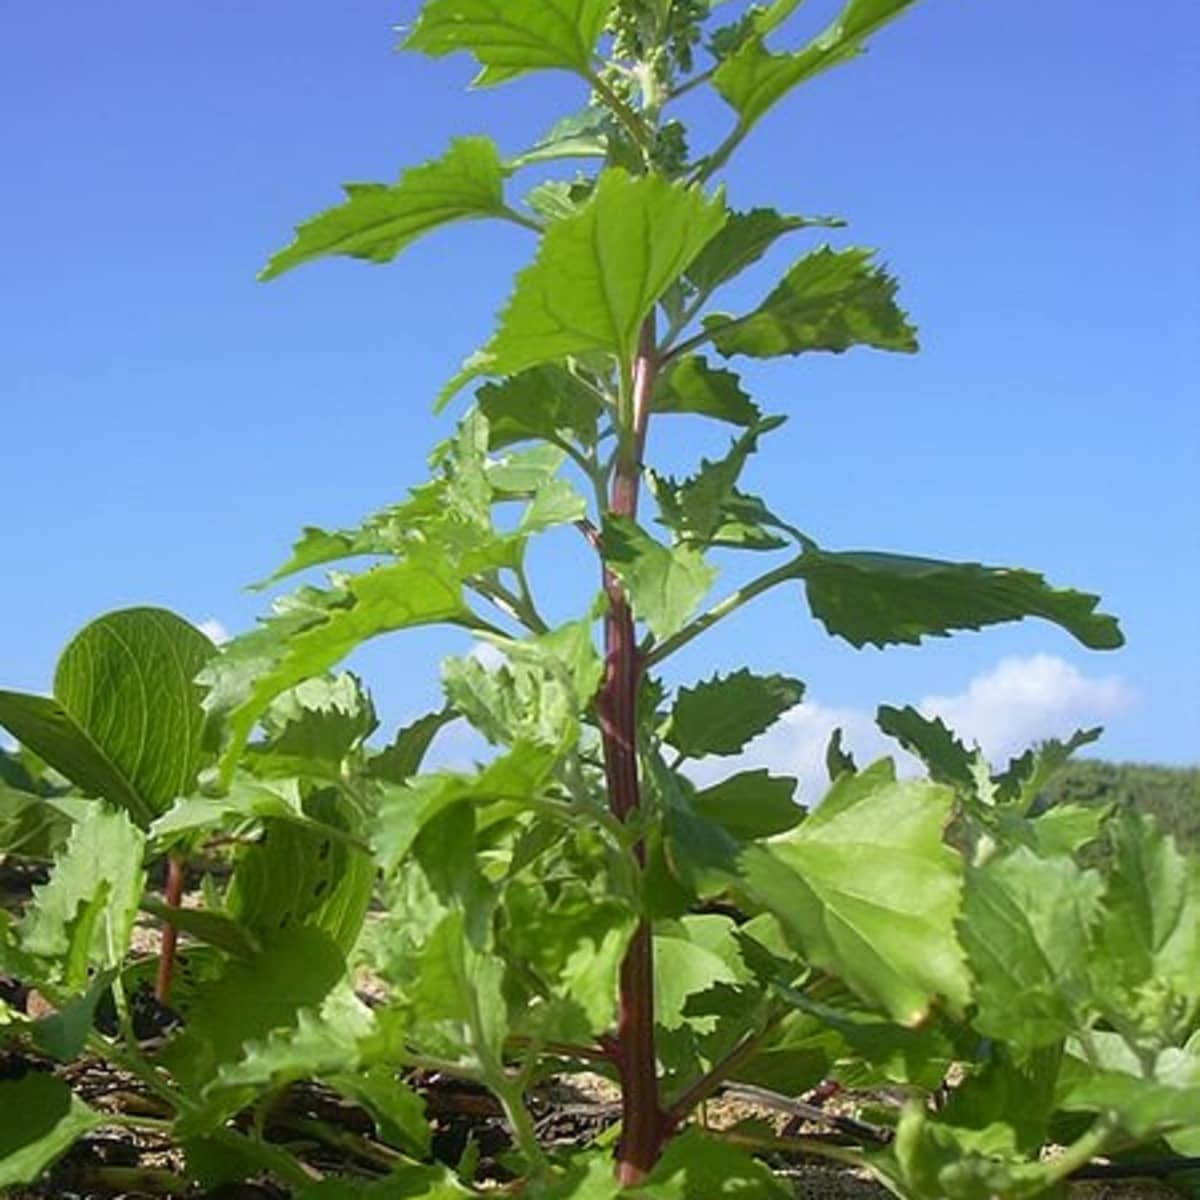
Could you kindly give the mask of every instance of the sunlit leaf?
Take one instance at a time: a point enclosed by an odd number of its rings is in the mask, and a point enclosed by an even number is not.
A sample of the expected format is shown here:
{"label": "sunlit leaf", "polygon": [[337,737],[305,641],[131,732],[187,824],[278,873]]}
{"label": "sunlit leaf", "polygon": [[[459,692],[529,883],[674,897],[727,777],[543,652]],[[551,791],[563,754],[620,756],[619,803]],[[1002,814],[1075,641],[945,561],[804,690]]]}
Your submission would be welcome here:
{"label": "sunlit leaf", "polygon": [[456,139],[442,158],[405,171],[397,184],[359,183],[346,185],[347,200],[298,226],[296,239],[285,249],[274,255],[259,276],[262,281],[270,280],[299,265],[322,257],[342,255],[379,263],[392,260],[413,241],[433,229],[458,220],[502,215],[505,211],[502,183],[507,172],[491,139],[477,136]]}
{"label": "sunlit leaf", "polygon": [[857,775],[843,775],[803,823],[767,848],[751,847],[742,853],[744,882],[752,894],[768,907],[810,961],[837,975],[865,999],[880,1006],[902,1025],[916,1025],[938,1001],[960,1012],[969,996],[969,981],[955,929],[961,902],[961,861],[943,844],[942,833],[952,811],[953,792],[938,785],[919,781],[895,781],[890,763],[884,761]]}
{"label": "sunlit leaf", "polygon": [[553,223],[546,231],[534,263],[518,274],[514,293],[502,313],[497,334],[454,384],[460,386],[473,374],[514,375],[532,367],[574,355],[596,352],[612,355],[628,370],[637,350],[641,325],[660,297],[724,223],[725,211],[721,197],[707,198],[701,190],[670,182],[660,175],[633,176],[616,168],[603,171],[593,196],[578,213]]}
{"label": "sunlit leaf", "polygon": [[658,639],[666,638],[680,629],[710,589],[718,573],[697,550],[686,546],[668,547],[652,538],[635,523],[622,517],[606,517],[603,535],[607,562],[626,590],[635,615],[644,621]]}
{"label": "sunlit leaf", "polygon": [[591,69],[593,53],[615,0],[524,0],[518,7],[509,0],[426,0],[415,25],[403,43],[405,48],[436,56],[464,50],[474,55],[483,68],[476,80],[477,85],[495,84],[531,69],[560,68],[586,73]]}
{"label": "sunlit leaf", "polygon": [[719,64],[714,79],[715,88],[737,112],[741,127],[748,129],[790,90],[828,68],[851,60],[862,52],[865,40],[912,5],[915,0],[850,0],[838,17],[808,45],[795,53],[773,53],[766,48],[762,37],[778,22],[766,21],[735,53]]}
{"label": "sunlit leaf", "polygon": [[799,260],[757,309],[741,317],[717,313],[704,318],[704,328],[718,351],[727,357],[740,354],[761,359],[817,351],[842,352],[856,345],[910,353],[917,349],[916,331],[895,301],[896,281],[882,269],[872,264],[872,251],[859,248],[839,250],[824,247]]}

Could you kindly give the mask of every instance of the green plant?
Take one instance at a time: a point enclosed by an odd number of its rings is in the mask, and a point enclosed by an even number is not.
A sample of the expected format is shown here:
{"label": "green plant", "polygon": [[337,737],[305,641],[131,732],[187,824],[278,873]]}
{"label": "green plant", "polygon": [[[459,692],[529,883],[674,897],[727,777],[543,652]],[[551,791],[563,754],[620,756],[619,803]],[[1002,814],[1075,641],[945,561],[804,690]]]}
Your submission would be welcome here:
{"label": "green plant", "polygon": [[[496,1168],[522,1196],[598,1200],[625,1187],[646,1198],[786,1195],[767,1163],[796,1150],[868,1166],[898,1195],[917,1198],[1046,1195],[1094,1157],[1168,1142],[1177,1154],[1200,1150],[1200,868],[1145,818],[1068,804],[1034,815],[1045,777],[1093,734],[1034,750],[999,773],[914,710],[880,709],[880,725],[927,763],[928,780],[899,781],[887,760],[860,771],[834,740],[829,796],[809,814],[794,803],[795,781],[752,770],[699,789],[683,769],[695,758],[735,754],[802,698],[800,681],[738,670],[668,693],[656,670],[676,652],[771,588],[803,588],[814,617],[850,644],[888,646],[1036,615],[1098,650],[1122,644],[1094,596],[1051,587],[1035,572],[823,547],[740,485],[747,462],[782,419],[762,414],[732,371],[711,361],[852,349],[916,350],[916,334],[870,250],[823,245],[800,256],[756,309],[733,316],[711,309],[713,295],[787,236],[841,222],[730,208],[715,179],[759,119],[795,87],[858,54],[868,36],[910,7],[911,0],[851,0],[831,26],[798,51],[775,51],[799,0],[774,0],[724,24],[699,0],[428,0],[405,44],[426,54],[472,53],[487,85],[533,69],[570,71],[589,100],[528,152],[506,160],[488,137],[467,137],[391,185],[355,185],[267,265],[265,279],[327,254],[389,262],[417,237],[460,219],[505,220],[538,239],[490,342],[470,358],[438,403],[480,378],[474,401],[409,497],[345,532],[308,529],[272,582],[323,564],[373,560],[276,601],[274,614],[202,665],[203,702],[186,669],[171,684],[176,725],[138,739],[149,758],[120,759],[123,683],[164,671],[174,644],[147,642],[83,714],[76,699],[0,695],[0,716],[26,748],[5,760],[6,801],[29,849],[28,817],[51,807],[65,821],[37,832],[55,858],[50,878],[19,921],[0,924],[0,968],[33,982],[56,1010],[38,1019],[0,1008],[10,1038],[64,1061],[85,1051],[120,1065],[153,1097],[155,1115],[98,1114],[50,1074],[0,1084],[0,1103],[28,1116],[0,1134],[0,1186],[28,1182],[100,1122],[150,1127],[182,1143],[193,1179],[214,1184],[266,1171],[305,1196],[471,1196],[478,1156],[431,1166],[430,1128],[410,1073],[437,1072],[485,1086],[503,1111],[514,1145]],[[758,1123],[717,1133],[691,1123],[692,1113],[730,1081],[798,1095],[825,1079],[904,1090],[882,1136],[855,1145],[777,1136]],[[329,673],[368,638],[440,623],[495,649],[500,666],[469,653],[444,664],[445,703],[375,750],[372,702],[354,677]],[[622,1094],[619,1140],[559,1155],[542,1145],[526,1097],[547,1075],[585,1068],[610,1075]],[[172,1002],[184,1021],[160,1048],[139,1040],[130,999],[145,967],[128,947],[139,906],[186,935]],[[596,557],[599,587],[591,608],[563,624],[545,618],[526,550],[542,532],[572,525]],[[727,455],[678,480],[646,466],[648,428],[657,419],[719,421],[735,432]],[[142,897],[144,861],[155,853],[198,862],[215,837],[231,860],[205,875],[198,909]],[[287,1110],[290,1085],[313,1078],[371,1114],[379,1141],[369,1144]],[[693,153],[673,105],[696,88],[712,87],[734,112],[733,132],[707,153]],[[427,747],[450,721],[466,721],[496,749],[477,770],[420,772]],[[719,551],[784,557],[707,608]],[[346,1148],[359,1173],[327,1180],[287,1144],[300,1135]],[[511,181],[525,171],[578,158],[595,172],[545,180],[514,201]],[[666,538],[637,520],[647,482]],[[137,772],[161,760],[169,789],[145,789]],[[1080,850],[1107,841],[1103,872],[1079,865]],[[93,1016],[111,993],[119,1027],[104,1033]],[[354,987],[366,971],[382,999],[367,1005]]]}

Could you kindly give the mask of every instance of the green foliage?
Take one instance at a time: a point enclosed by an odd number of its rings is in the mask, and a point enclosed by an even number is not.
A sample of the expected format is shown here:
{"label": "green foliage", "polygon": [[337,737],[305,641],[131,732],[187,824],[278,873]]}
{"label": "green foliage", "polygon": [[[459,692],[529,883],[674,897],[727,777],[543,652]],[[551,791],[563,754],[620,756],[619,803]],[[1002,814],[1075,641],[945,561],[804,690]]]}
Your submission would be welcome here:
{"label": "green foliage", "polygon": [[[767,590],[802,584],[815,620],[853,646],[896,646],[1038,616],[1094,650],[1120,646],[1121,630],[1091,594],[1052,587],[1035,571],[823,547],[742,484],[748,465],[783,417],[764,415],[737,374],[704,355],[761,359],[864,348],[910,353],[918,341],[893,277],[868,249],[807,244],[749,312],[715,312],[713,296],[792,238],[833,237],[841,221],[730,207],[715,177],[756,123],[800,83],[852,58],[912,0],[851,0],[815,40],[782,50],[798,0],[749,5],[729,24],[704,0],[425,0],[403,44],[432,56],[468,52],[488,85],[541,69],[571,73],[585,92],[531,149],[505,160],[490,137],[467,136],[390,184],[351,184],[342,203],[302,224],[262,278],[332,254],[384,263],[444,224],[489,217],[537,240],[490,337],[437,402],[483,376],[453,432],[431,452],[429,479],[350,529],[307,528],[267,584],[321,567],[253,630],[220,649],[170,613],[140,608],[99,618],[63,652],[51,698],[0,691],[0,721],[23,745],[0,755],[0,853],[53,861],[49,877],[13,918],[0,910],[0,969],[35,988],[50,1009],[37,1020],[0,1003],[0,1041],[65,1064],[83,1053],[108,1059],[152,1097],[194,1180],[207,1188],[268,1174],[302,1197],[481,1197],[479,1143],[447,1166],[424,1109],[421,1080],[453,1076],[491,1092],[512,1138],[504,1190],[546,1200],[760,1198],[791,1194],[770,1165],[795,1147],[758,1123],[718,1132],[689,1123],[694,1108],[732,1079],[799,1095],[825,1078],[907,1099],[883,1114],[894,1140],[804,1141],[804,1149],[868,1168],[903,1198],[1053,1195],[1073,1171],[1101,1154],[1200,1148],[1200,900],[1194,773],[1063,765],[1099,731],[1040,745],[997,771],[944,725],[909,708],[880,707],[879,726],[924,763],[928,778],[898,781],[888,760],[860,770],[834,735],[827,756],[833,789],[811,812],[797,805],[797,780],[747,768],[698,787],[689,760],[736,756],[804,698],[799,680],[732,667],[680,686],[657,667]],[[100,1121],[133,1126],[147,1118],[87,1109],[62,1072],[0,1083],[0,1189],[31,1182]],[[463,639],[442,665],[442,704],[383,740],[366,686],[334,669],[373,637],[434,626]],[[622,1088],[621,1127],[568,1155],[543,1145],[526,1093],[550,1074],[588,1065]],[[313,1182],[303,1141],[348,1141],[311,1118],[281,1139],[296,1084],[313,1079],[367,1114],[379,1144],[350,1143],[357,1173]],[[160,1044],[137,1039],[131,1000],[148,967],[129,947],[139,911],[169,923],[179,938],[170,1003],[180,1020]],[[575,615],[544,609],[536,541],[547,531],[576,531],[595,557],[594,598]],[[680,431],[701,420],[733,433],[726,452],[669,476],[648,459],[650,424],[665,416]],[[725,140],[694,155],[675,101],[709,84],[736,117]],[[479,736],[482,762],[424,770],[438,733],[459,720]],[[728,550],[782,559],[703,609]],[[150,858],[171,853],[166,895],[145,895]],[[204,879],[183,904],[176,888],[185,865]],[[637,517],[643,482],[658,518]]]}

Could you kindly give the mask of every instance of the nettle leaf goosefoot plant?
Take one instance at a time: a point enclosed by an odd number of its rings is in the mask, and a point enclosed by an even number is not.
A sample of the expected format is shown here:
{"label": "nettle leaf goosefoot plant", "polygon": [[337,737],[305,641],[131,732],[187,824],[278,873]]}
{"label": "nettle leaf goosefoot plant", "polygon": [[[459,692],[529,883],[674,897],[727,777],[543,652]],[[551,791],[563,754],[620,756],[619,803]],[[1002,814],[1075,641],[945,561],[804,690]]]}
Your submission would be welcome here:
{"label": "nettle leaf goosefoot plant", "polygon": [[[182,1147],[189,1179],[207,1186],[268,1174],[301,1196],[455,1197],[501,1191],[540,1198],[786,1196],[791,1189],[771,1167],[800,1154],[861,1166],[903,1198],[1051,1195],[1095,1157],[1200,1155],[1200,867],[1140,814],[1037,803],[1048,774],[1098,731],[1036,748],[999,771],[915,709],[881,707],[879,725],[927,766],[927,778],[899,780],[888,759],[860,769],[834,737],[828,796],[806,813],[792,779],[747,769],[700,788],[688,764],[737,753],[803,698],[799,680],[738,669],[670,690],[659,671],[676,652],[775,587],[798,592],[832,636],[879,648],[1039,616],[1094,650],[1119,647],[1122,634],[1094,596],[1053,587],[1032,571],[826,547],[742,487],[744,468],[779,422],[754,404],[729,362],[865,348],[913,353],[917,334],[871,250],[812,242],[841,222],[731,206],[719,175],[757,122],[802,83],[861,54],[866,38],[910,8],[911,0],[855,0],[808,43],[793,33],[795,0],[750,7],[731,20],[706,0],[428,0],[404,40],[415,52],[472,55],[481,87],[539,70],[575,75],[582,105],[527,151],[507,158],[487,136],[464,137],[393,184],[355,184],[268,263],[265,279],[330,254],[388,263],[414,240],[459,220],[517,225],[533,249],[490,338],[437,401],[474,389],[470,405],[410,496],[348,531],[308,529],[271,582],[334,563],[330,578],[281,598],[258,628],[217,650],[157,609],[108,615],[66,653],[52,699],[0,693],[0,720],[23,745],[0,759],[4,852],[53,861],[48,879],[17,915],[0,912],[0,971],[38,990],[42,1010],[0,1002],[0,1038],[49,1067],[86,1054],[118,1066],[140,1094],[139,1110],[87,1102],[52,1068],[0,1082],[0,1188],[34,1182],[78,1139],[103,1124],[153,1131]],[[371,698],[338,664],[371,637],[437,624],[493,649],[443,664],[444,703],[376,749]],[[871,1092],[871,1119],[799,1137],[756,1119],[722,1130],[695,1119],[707,1100],[735,1084],[776,1105],[833,1084]],[[588,1069],[620,1088],[620,1120],[592,1144],[563,1149],[542,1136],[530,1098],[545,1079]],[[420,1082],[439,1075],[487,1088],[504,1118],[512,1148],[482,1164],[479,1145],[437,1155]],[[572,621],[549,621],[528,547],[562,526],[596,559],[597,595]],[[727,427],[729,452],[678,479],[652,466],[651,423]],[[722,287],[794,237],[810,241],[756,307],[730,314],[714,303]],[[495,751],[475,770],[421,770],[430,743],[452,722],[469,724]],[[707,151],[691,146],[677,102],[710,87],[731,111],[732,131]],[[300,1081],[313,1081],[371,1116],[370,1140],[289,1104]],[[150,1042],[137,1027],[137,990],[155,971],[176,1020]],[[159,968],[129,947],[135,921],[160,920],[171,933]],[[718,565],[742,554],[771,564],[713,601]],[[145,866],[159,856],[177,864],[165,897],[146,893]],[[304,1148],[334,1146],[350,1167],[332,1179]],[[196,904],[179,905],[183,870],[198,876]]]}

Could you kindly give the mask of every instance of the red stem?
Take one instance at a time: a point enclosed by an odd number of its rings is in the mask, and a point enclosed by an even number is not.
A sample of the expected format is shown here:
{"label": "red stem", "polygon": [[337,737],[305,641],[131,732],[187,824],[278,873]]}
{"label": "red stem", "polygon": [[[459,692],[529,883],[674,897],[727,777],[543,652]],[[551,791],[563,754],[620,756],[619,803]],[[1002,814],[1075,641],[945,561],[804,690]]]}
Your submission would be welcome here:
{"label": "red stem", "polygon": [[[168,1004],[174,970],[178,932],[175,926],[168,921],[164,924],[155,990],[155,999],[162,1004]],[[164,891],[164,902],[170,907],[179,907],[183,897],[185,871],[183,859],[171,855],[168,859],[167,876]]]}
{"label": "red stem", "polygon": [[[617,1180],[623,1187],[640,1183],[654,1166],[671,1132],[671,1122],[660,1101],[655,1042],[653,939],[649,921],[640,921],[620,970],[618,1027],[613,1051],[622,1089],[622,1136],[617,1155]],[[614,814],[623,821],[641,806],[637,748],[637,702],[642,672],[632,613],[617,576],[605,569],[604,584],[610,603],[605,623],[606,671],[598,702],[610,806]],[[621,431],[623,437],[612,484],[610,507],[613,514],[635,519],[651,394],[657,371],[654,322],[652,316],[644,323],[634,370],[629,427]],[[637,846],[638,859],[644,861],[644,847]]]}

